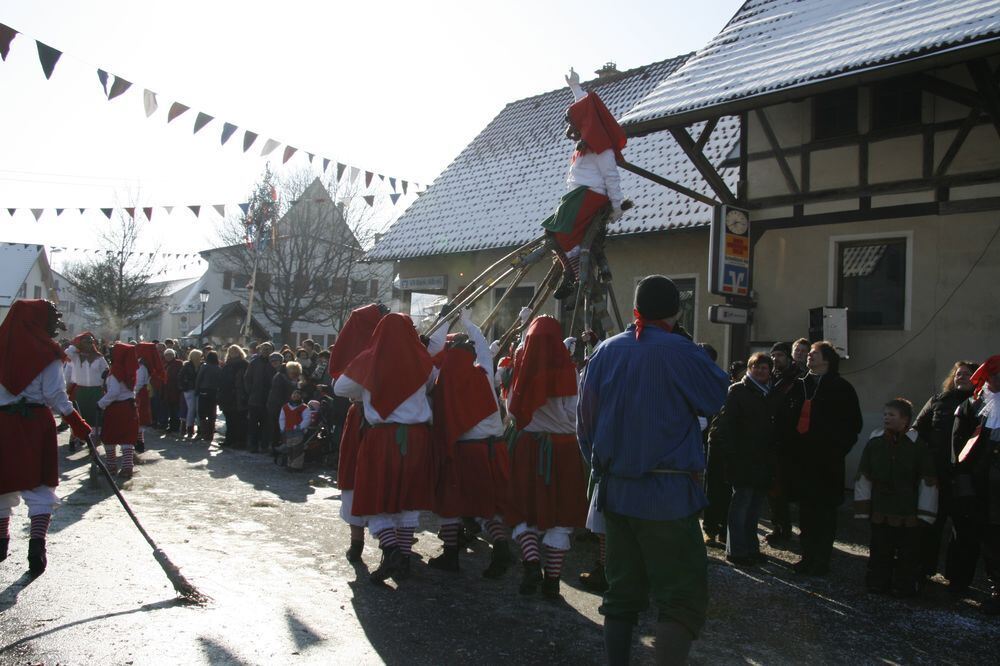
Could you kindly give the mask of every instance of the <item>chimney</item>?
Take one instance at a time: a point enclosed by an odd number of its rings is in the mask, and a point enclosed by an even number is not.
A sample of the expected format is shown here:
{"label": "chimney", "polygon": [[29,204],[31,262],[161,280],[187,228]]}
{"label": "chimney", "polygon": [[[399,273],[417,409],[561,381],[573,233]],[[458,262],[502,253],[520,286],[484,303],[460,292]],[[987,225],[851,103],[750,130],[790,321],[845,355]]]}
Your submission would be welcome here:
{"label": "chimney", "polygon": [[595,71],[599,80],[611,78],[621,73],[617,68],[615,62],[608,61],[604,66]]}

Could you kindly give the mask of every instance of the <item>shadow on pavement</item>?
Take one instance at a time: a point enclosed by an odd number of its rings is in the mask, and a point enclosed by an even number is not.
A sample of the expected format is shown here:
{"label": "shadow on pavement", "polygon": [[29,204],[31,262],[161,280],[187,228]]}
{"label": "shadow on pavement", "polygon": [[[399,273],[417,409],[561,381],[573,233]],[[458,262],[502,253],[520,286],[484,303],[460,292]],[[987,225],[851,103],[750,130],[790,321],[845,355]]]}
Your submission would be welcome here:
{"label": "shadow on pavement", "polygon": [[201,636],[197,639],[202,646],[207,662],[211,664],[224,664],[236,666],[250,665],[253,662],[248,662],[236,655],[224,645],[208,637]]}

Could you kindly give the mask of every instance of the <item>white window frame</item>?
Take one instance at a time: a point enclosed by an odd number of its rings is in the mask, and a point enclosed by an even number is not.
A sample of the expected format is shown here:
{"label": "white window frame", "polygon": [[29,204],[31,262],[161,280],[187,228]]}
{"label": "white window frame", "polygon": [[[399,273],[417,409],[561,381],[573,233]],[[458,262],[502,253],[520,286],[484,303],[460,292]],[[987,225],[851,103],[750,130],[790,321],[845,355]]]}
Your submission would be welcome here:
{"label": "white window frame", "polygon": [[[697,273],[673,273],[665,276],[672,280],[694,280],[694,300],[692,330],[688,331],[694,340],[698,341],[699,315],[699,306],[701,301],[700,294],[700,288],[701,276]],[[643,276],[634,277],[633,291],[638,286],[639,282],[647,276]],[[628,313],[623,313],[623,319],[629,321]],[[726,326],[727,332],[730,327]],[[619,305],[621,308],[621,301]]]}
{"label": "white window frame", "polygon": [[[904,239],[906,244],[905,256],[906,264],[904,283],[904,310],[903,331],[910,331],[912,326],[913,270],[913,230],[902,230],[857,234],[835,235],[829,237],[828,262],[827,305],[836,307],[837,301],[837,290],[839,269],[838,258],[838,246],[843,242]],[[876,329],[870,332],[892,332],[893,329],[884,330]]]}

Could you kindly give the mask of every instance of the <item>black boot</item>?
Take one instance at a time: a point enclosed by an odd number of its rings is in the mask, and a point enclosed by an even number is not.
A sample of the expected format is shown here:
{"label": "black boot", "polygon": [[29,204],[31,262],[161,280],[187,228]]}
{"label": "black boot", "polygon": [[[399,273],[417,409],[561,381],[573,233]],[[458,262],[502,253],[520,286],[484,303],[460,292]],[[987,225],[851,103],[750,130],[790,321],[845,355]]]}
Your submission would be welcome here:
{"label": "black boot", "polygon": [[346,554],[348,562],[355,563],[361,561],[364,547],[364,540],[351,540],[351,544]]}
{"label": "black boot", "polygon": [[401,564],[403,557],[398,547],[392,546],[383,550],[381,561],[379,567],[370,574],[370,581],[377,584],[383,582],[396,574]]}
{"label": "black boot", "polygon": [[401,552],[399,554],[399,560],[394,572],[390,576],[397,582],[408,579],[411,575],[411,557]]}
{"label": "black boot", "polygon": [[550,600],[561,600],[562,598],[560,592],[560,577],[556,576],[550,576],[546,575],[543,580],[541,587],[541,590],[544,597]]}
{"label": "black boot", "polygon": [[456,573],[460,571],[459,562],[458,546],[452,546],[444,545],[442,555],[431,558],[428,562],[428,566],[441,571],[454,572]]}
{"label": "black boot", "polygon": [[536,561],[526,561],[522,563],[523,565],[523,576],[522,581],[519,587],[519,593],[523,595],[530,595],[535,593],[542,582],[543,578],[540,562]]}
{"label": "black boot", "polygon": [[45,571],[47,563],[45,544],[45,539],[33,538],[29,540],[28,556],[29,570],[32,577],[38,577]]}
{"label": "black boot", "polygon": [[3,561],[7,558],[10,538],[9,537],[5,538],[0,538],[0,561]]}
{"label": "black boot", "polygon": [[144,439],[140,439],[136,442],[134,452],[137,454],[145,453],[146,449]]}
{"label": "black boot", "polygon": [[498,539],[493,543],[491,558],[489,566],[482,573],[483,577],[491,579],[498,579],[505,575],[509,568],[512,561],[510,550],[506,539]]}
{"label": "black boot", "polygon": [[578,578],[580,582],[587,590],[598,593],[602,593],[607,590],[608,586],[604,567],[599,561],[590,572],[581,573]]}
{"label": "black boot", "polygon": [[604,639],[607,662],[609,666],[629,666],[630,660],[633,626],[632,622],[618,618],[606,616],[604,623]]}

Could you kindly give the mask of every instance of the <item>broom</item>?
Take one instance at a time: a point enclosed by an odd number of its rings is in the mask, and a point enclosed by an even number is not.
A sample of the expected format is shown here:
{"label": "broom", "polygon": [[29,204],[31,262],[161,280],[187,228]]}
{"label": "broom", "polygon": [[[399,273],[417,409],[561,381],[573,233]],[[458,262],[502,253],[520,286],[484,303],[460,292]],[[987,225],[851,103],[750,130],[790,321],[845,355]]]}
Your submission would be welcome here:
{"label": "broom", "polygon": [[99,468],[126,512],[145,540],[153,550],[153,556],[164,572],[176,591],[186,602],[198,605],[204,605],[211,601],[210,597],[201,592],[184,577],[177,566],[173,564],[165,552],[159,548],[144,528],[122,494],[105,463],[97,453],[92,434],[85,439],[90,452],[92,463]]}

